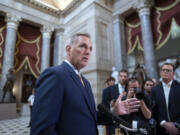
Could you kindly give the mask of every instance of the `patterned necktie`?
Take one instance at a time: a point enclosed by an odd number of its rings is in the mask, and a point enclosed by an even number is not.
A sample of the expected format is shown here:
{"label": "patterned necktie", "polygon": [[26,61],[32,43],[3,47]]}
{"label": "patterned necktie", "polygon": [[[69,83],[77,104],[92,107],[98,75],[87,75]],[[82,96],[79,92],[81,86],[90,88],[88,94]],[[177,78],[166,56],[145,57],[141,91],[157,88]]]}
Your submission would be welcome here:
{"label": "patterned necktie", "polygon": [[80,73],[78,73],[78,75],[83,86],[85,87],[85,85],[82,78]]}

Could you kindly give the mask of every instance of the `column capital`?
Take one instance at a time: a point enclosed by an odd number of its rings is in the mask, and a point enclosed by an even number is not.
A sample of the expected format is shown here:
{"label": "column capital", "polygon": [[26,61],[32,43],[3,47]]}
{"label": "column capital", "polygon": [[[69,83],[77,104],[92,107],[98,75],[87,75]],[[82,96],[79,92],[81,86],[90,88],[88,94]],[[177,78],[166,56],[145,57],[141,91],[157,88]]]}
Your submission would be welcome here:
{"label": "column capital", "polygon": [[17,28],[19,24],[20,21],[22,20],[20,16],[15,15],[11,13],[7,13],[6,15],[6,19],[5,20],[7,23],[7,28],[12,28],[16,30],[17,30]]}
{"label": "column capital", "polygon": [[117,16],[113,16],[113,23],[115,23],[119,22],[124,24],[125,17],[124,17],[120,15],[115,15]]}
{"label": "column capital", "polygon": [[41,28],[41,32],[43,35],[43,37],[48,38],[50,38],[53,31],[54,31],[54,27],[49,26],[45,25]]}
{"label": "column capital", "polygon": [[137,0],[135,4],[133,5],[134,9],[136,9],[138,12],[139,16],[148,15],[150,15],[150,9],[154,3],[154,1],[152,0]]}
{"label": "column capital", "polygon": [[56,28],[55,31],[55,36],[59,36],[63,35],[64,31],[64,28]]}

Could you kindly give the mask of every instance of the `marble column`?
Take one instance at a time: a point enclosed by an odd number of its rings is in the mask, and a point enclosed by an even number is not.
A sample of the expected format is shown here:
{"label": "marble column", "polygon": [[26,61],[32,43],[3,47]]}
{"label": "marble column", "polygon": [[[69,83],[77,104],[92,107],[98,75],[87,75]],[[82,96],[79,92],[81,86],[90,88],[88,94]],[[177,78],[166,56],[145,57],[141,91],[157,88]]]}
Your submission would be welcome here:
{"label": "marble column", "polygon": [[120,18],[119,16],[115,16],[114,18],[113,25],[114,41],[114,57],[115,67],[117,71],[118,71],[124,68],[127,68],[127,56],[126,52],[125,37],[125,31],[124,22],[124,18]]}
{"label": "marble column", "polygon": [[53,60],[53,64],[54,66],[59,65],[62,61],[61,55],[61,51],[60,51],[63,44],[63,37],[64,29],[63,28],[59,28],[55,30],[55,36],[54,49]]}
{"label": "marble column", "polygon": [[5,46],[3,54],[4,55],[3,58],[2,72],[1,79],[1,86],[0,86],[1,88],[0,93],[1,91],[0,96],[2,93],[2,89],[6,81],[6,74],[7,74],[9,69],[12,68],[14,68],[14,56],[16,41],[16,34],[19,23],[21,21],[21,17],[17,16],[13,14],[8,13],[7,12],[5,21],[7,22],[6,33]]}
{"label": "marble column", "polygon": [[43,26],[42,30],[41,28],[42,36],[42,47],[41,62],[41,72],[45,71],[43,70],[49,67],[50,65],[50,43],[52,31],[54,30],[54,28],[49,26]]}
{"label": "marble column", "polygon": [[150,0],[139,0],[136,6],[137,12],[138,10],[138,16],[139,14],[141,24],[142,40],[144,51],[144,61],[146,70],[148,77],[153,78],[158,78],[157,67],[155,56],[154,48],[154,44],[152,35],[152,31],[150,17],[150,8],[152,4],[152,1]]}

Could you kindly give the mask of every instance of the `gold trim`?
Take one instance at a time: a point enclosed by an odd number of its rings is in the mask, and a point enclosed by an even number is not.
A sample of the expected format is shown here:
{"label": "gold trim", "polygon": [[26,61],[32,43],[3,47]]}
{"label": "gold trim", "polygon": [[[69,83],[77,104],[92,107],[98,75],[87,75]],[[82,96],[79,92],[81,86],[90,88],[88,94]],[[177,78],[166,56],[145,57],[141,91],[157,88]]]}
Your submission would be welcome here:
{"label": "gold trim", "polygon": [[159,7],[155,6],[155,10],[156,9],[160,11],[165,11],[170,9],[174,7],[174,5],[175,7],[177,3],[180,2],[180,0],[175,0],[172,4],[166,7]]}
{"label": "gold trim", "polygon": [[172,25],[173,21],[176,23],[179,28],[180,28],[180,26],[179,26],[174,18],[174,16],[171,21],[171,25],[170,26],[169,31],[166,37],[162,43],[159,43],[161,44],[157,46],[156,50],[160,49],[161,47],[165,45],[165,43],[169,40],[171,33]]}
{"label": "gold trim", "polygon": [[[4,42],[4,38],[2,33],[3,31],[6,27],[6,25],[5,25],[1,28],[0,29],[0,38],[3,40],[0,42],[0,46],[3,46],[2,45]],[[3,55],[2,47],[1,47],[0,48],[0,57],[4,56]],[[0,65],[0,67],[1,67],[1,66]]]}
{"label": "gold trim", "polygon": [[[16,45],[17,51],[16,49],[15,56],[17,55],[19,51],[18,46],[20,43],[22,41],[29,44],[32,44],[37,43],[35,44],[37,48],[36,54],[37,60],[37,62],[35,63],[35,67],[38,73],[40,74],[40,70],[38,66],[38,65],[40,61],[39,55],[40,49],[39,44],[41,37],[41,35],[36,38],[35,40],[31,41],[28,40],[24,38],[18,33],[17,35],[18,39]],[[25,63],[26,59],[27,59],[29,63],[28,64],[30,70],[36,78],[38,77],[33,71],[31,67],[31,64],[30,64],[28,56],[26,56],[22,63],[19,67],[16,72],[20,70],[22,68]],[[18,60],[17,57],[15,57],[16,62],[15,64],[15,68],[18,64]]]}
{"label": "gold trim", "polygon": [[[6,27],[6,25],[5,25],[1,27],[0,30],[0,38],[3,40],[0,42],[0,46],[2,46],[2,45],[4,42],[5,41],[2,33],[3,31]],[[0,59],[3,55],[3,52],[2,47],[0,47]],[[2,68],[2,63],[0,63],[0,68]],[[3,61],[2,60],[2,62],[3,62]]]}
{"label": "gold trim", "polygon": [[26,43],[31,44],[35,43],[39,40],[40,36],[38,37],[34,40],[30,41],[22,37],[18,31],[18,35],[22,41]]}
{"label": "gold trim", "polygon": [[[137,46],[139,50],[142,50],[143,52],[143,49],[140,42],[139,37],[137,34],[136,37],[135,42],[132,46],[131,39],[132,35],[131,34],[132,29],[130,28],[129,27],[128,34],[128,42],[129,46],[128,50],[127,55],[129,55],[133,52],[136,47]],[[133,49],[132,47],[133,45]],[[130,48],[130,49],[129,50],[129,48]]]}
{"label": "gold trim", "polygon": [[31,69],[31,64],[30,64],[28,56],[26,56],[22,63],[16,71],[17,72],[27,63],[30,70],[33,75],[37,78],[39,77],[37,76],[35,72],[34,74],[32,67]]}
{"label": "gold trim", "polygon": [[159,36],[157,42],[154,44],[158,46],[161,40],[163,34],[162,33],[160,29],[161,25],[160,19],[161,15],[161,13],[160,12],[156,10],[157,14],[158,14],[157,21],[158,25],[157,26],[157,31],[159,34]]}
{"label": "gold trim", "polygon": [[[135,48],[140,45],[139,36],[136,36],[136,38],[133,48],[132,47],[129,51],[128,49],[128,54],[126,55],[129,55],[133,52]],[[131,43],[131,45],[132,45],[132,44]],[[139,48],[140,47],[138,47],[138,48]]]}
{"label": "gold trim", "polygon": [[[138,40],[138,45],[137,48],[138,48],[138,50],[140,50],[140,51],[144,51],[143,47],[142,47],[143,45],[140,43],[140,41]],[[139,39],[139,38],[138,38]]]}
{"label": "gold trim", "polygon": [[[161,28],[161,24],[160,19],[161,15],[160,11],[165,11],[170,9],[177,5],[180,1],[180,0],[177,0],[175,1],[170,5],[166,7],[159,7],[155,6],[156,11],[158,16],[157,17],[157,31],[159,34],[158,39],[155,44],[156,50],[160,49],[168,40],[170,36],[172,25],[172,21],[171,23],[171,24],[168,34],[164,40],[163,41],[162,43],[161,40],[163,35],[160,29]],[[134,45],[135,46],[132,45],[131,41],[131,37],[132,37],[131,33],[132,29],[130,28],[135,28],[140,26],[140,22],[135,24],[131,24],[126,21],[125,22],[129,28],[128,33],[128,40],[129,48],[131,49],[128,49],[128,53],[127,53],[128,55],[132,53],[137,45],[138,48],[138,49],[143,51],[144,50],[139,41],[139,37],[140,36],[136,35],[136,39]],[[177,25],[177,22],[176,21],[173,17],[172,20],[173,22],[174,20]],[[132,46],[134,47],[133,48],[131,48]],[[138,47],[137,44],[137,42],[138,43]]]}
{"label": "gold trim", "polygon": [[128,27],[133,28],[139,27],[140,26],[140,22],[138,22],[135,24],[131,24],[126,21],[124,22],[126,23]]}
{"label": "gold trim", "polygon": [[127,54],[130,54],[132,46],[131,39],[131,33],[132,29],[131,28],[127,28],[129,29],[128,32],[128,43],[129,45]]}
{"label": "gold trim", "polygon": [[[37,56],[37,61],[35,65],[36,68],[39,74],[40,74],[40,70],[38,66],[38,65],[40,61],[39,55],[40,49],[39,43],[41,38],[39,38],[38,42],[36,43],[37,47],[36,58]],[[41,37],[41,35],[39,36]]]}

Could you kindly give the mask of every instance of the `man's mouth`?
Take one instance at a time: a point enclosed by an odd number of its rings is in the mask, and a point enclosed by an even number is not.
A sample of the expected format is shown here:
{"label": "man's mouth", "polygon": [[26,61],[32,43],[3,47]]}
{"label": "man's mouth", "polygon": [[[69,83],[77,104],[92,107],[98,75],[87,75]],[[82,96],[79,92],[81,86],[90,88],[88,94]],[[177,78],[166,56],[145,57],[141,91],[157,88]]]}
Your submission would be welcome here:
{"label": "man's mouth", "polygon": [[83,58],[84,61],[88,61],[88,58],[84,57]]}

